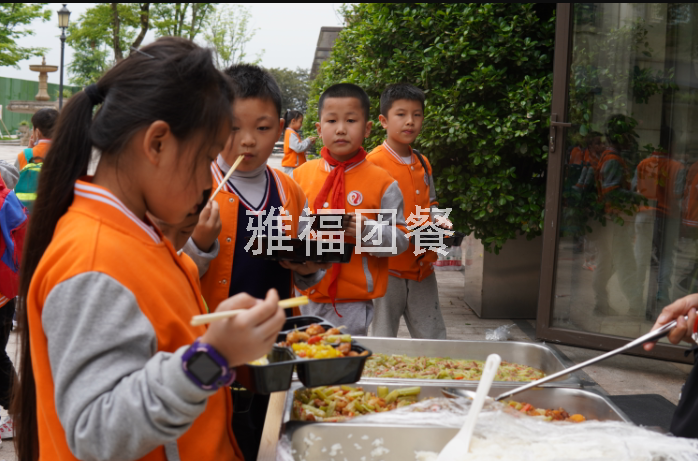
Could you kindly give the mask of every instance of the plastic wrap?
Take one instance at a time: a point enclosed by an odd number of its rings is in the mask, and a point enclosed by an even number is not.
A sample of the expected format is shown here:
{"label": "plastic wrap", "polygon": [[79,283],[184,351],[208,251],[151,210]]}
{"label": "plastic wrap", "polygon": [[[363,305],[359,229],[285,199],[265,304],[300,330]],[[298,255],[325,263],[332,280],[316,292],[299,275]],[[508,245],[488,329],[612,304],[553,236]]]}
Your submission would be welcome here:
{"label": "plastic wrap", "polygon": [[[605,421],[589,421],[581,423],[548,422],[522,415],[501,411],[503,404],[491,401],[486,403],[477,423],[470,452],[464,460],[473,461],[496,460],[521,461],[607,460],[620,461],[694,461],[698,458],[698,440],[679,438],[654,432],[628,423]],[[389,412],[368,415],[355,418],[349,423],[341,424],[346,432],[356,431],[355,427],[386,426],[423,426],[456,428],[462,426],[470,407],[470,399],[445,399],[437,398]],[[298,453],[293,453],[290,441],[284,436],[278,445],[277,461],[290,461],[302,459]],[[415,453],[415,459],[426,461],[436,458],[427,453]],[[383,461],[391,461],[391,456],[383,456]],[[390,448],[391,441],[386,439],[386,447]]]}
{"label": "plastic wrap", "polygon": [[487,329],[485,332],[485,339],[489,341],[508,341],[511,337],[511,329],[517,325],[512,324],[510,325],[503,325],[498,327],[494,329]]}

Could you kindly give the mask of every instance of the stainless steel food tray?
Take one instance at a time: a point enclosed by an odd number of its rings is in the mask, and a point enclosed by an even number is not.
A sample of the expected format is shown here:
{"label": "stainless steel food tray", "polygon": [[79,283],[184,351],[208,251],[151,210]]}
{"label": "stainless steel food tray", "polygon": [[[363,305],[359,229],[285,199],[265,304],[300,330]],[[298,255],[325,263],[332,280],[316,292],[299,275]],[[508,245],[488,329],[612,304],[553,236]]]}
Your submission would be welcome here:
{"label": "stainless steel food tray", "polygon": [[[403,355],[415,357],[421,356],[432,357],[448,357],[454,359],[462,359],[485,360],[489,354],[496,353],[500,355],[503,360],[540,369],[548,375],[565,369],[561,357],[552,349],[543,344],[520,342],[433,340],[369,337],[362,337],[358,339],[362,345],[376,353]],[[470,386],[477,385],[477,381],[383,378],[383,377],[372,378],[363,376],[362,380],[375,380],[409,383],[416,385],[437,381],[442,386]],[[545,384],[542,387],[581,387],[581,381],[576,375],[570,374]],[[520,386],[522,382],[514,382],[494,381],[498,385],[510,387]]]}
{"label": "stainless steel food tray", "polygon": [[[316,461],[333,459],[352,461],[372,460],[395,461],[414,460],[416,451],[430,451],[438,453],[458,432],[459,428],[378,424],[374,425],[358,424],[350,421],[342,423],[313,423],[294,421],[289,421],[291,404],[293,396],[289,391],[285,407],[286,417],[282,430],[291,441],[295,460]],[[578,389],[560,388],[538,388],[523,392],[515,397],[520,401],[525,401],[538,407],[551,408],[562,407],[570,413],[579,413],[589,418],[601,420],[624,421],[629,422],[629,418],[619,409],[604,397],[592,392]],[[432,382],[422,386],[421,397],[440,396],[442,386]],[[354,385],[375,392],[377,385],[387,385],[392,389],[409,386],[385,382],[379,383],[362,381]],[[378,439],[382,439],[382,446],[390,451],[379,457],[372,457],[370,452],[376,448],[372,443]],[[331,447],[336,444],[342,445],[342,452],[336,456],[330,456]],[[493,396],[509,388],[504,386],[495,386],[489,394]],[[302,388],[296,384],[291,390]]]}
{"label": "stainless steel food tray", "polygon": [[[590,419],[605,421],[619,421],[632,422],[625,413],[609,400],[603,396],[587,390],[567,388],[536,388],[519,393],[511,398],[512,400],[529,403],[538,408],[555,409],[561,407],[571,414],[579,413]],[[361,387],[366,391],[377,393],[377,386],[386,386],[391,390],[414,386],[411,384],[398,384],[393,381],[382,381],[366,379],[354,384],[348,385],[354,387]],[[425,384],[420,384],[422,389],[418,399],[444,397],[441,391],[445,386],[441,382],[433,380]],[[299,383],[294,383],[287,395],[284,407],[284,422],[291,421],[291,414],[294,391],[304,387]],[[489,395],[495,397],[511,388],[497,384],[492,386]],[[352,424],[351,420],[341,424]]]}

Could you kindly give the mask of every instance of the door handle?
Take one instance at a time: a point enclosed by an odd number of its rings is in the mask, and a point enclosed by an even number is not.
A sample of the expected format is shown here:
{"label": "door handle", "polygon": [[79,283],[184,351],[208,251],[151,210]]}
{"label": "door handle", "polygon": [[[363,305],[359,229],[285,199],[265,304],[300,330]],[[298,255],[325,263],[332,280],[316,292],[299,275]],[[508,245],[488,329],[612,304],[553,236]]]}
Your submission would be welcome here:
{"label": "door handle", "polygon": [[557,114],[553,113],[551,115],[550,125],[549,148],[549,153],[551,154],[555,153],[556,145],[556,132],[558,127],[563,128],[567,128],[572,126],[571,123],[559,122],[557,120]]}

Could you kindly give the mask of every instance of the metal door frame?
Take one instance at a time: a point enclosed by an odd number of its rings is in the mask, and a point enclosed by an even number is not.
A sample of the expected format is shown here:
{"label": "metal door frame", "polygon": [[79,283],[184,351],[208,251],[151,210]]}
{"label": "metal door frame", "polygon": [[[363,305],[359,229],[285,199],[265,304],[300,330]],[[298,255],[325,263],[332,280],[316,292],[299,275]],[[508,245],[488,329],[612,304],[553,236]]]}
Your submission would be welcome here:
{"label": "metal door frame", "polygon": [[[565,161],[564,157],[567,123],[563,123],[567,116],[569,79],[572,50],[572,3],[557,3],[551,115],[546,192],[545,217],[543,233],[543,245],[540,284],[536,328],[536,337],[549,342],[600,350],[611,350],[627,344],[630,340],[611,335],[574,330],[552,326],[557,270],[557,253],[559,241],[559,226],[561,214],[561,200]],[[693,360],[684,356],[685,346],[659,344],[649,353],[640,348],[633,349],[629,354],[659,359],[693,364]]]}

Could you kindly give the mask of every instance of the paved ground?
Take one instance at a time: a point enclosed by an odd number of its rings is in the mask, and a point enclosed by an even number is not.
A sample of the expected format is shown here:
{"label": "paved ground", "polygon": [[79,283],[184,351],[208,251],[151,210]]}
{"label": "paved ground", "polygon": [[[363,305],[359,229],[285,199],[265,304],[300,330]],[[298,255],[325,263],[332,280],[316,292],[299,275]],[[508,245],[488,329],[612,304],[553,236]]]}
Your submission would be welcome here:
{"label": "paved ground", "polygon": [[[680,389],[690,370],[689,366],[630,356],[619,356],[586,369],[586,374],[596,382],[607,394],[636,394],[655,393],[663,396],[674,403],[677,403]],[[471,284],[476,280],[482,257],[479,251],[469,251],[463,250],[464,260],[468,257],[471,265],[467,266],[465,271],[437,272],[440,300],[447,327],[448,339],[477,340],[485,340],[485,330],[502,325],[513,324],[511,320],[480,320],[464,301],[465,282]],[[599,354],[600,352],[565,346],[555,346],[575,364]],[[519,341],[535,341],[530,335],[535,325],[532,321],[520,321],[512,330],[512,339]],[[7,440],[0,447],[0,460],[12,461],[16,459],[13,445]],[[21,148],[0,146],[0,159],[10,160],[15,157]],[[13,332],[7,351],[12,358],[16,358],[16,336]],[[403,321],[398,336],[403,337],[410,337]],[[279,167],[281,156],[273,156],[270,161],[271,166]]]}

